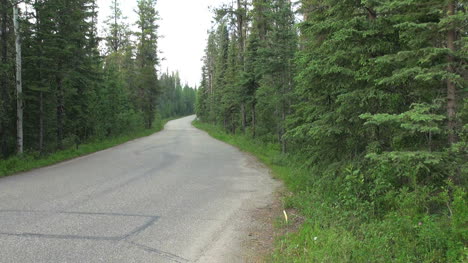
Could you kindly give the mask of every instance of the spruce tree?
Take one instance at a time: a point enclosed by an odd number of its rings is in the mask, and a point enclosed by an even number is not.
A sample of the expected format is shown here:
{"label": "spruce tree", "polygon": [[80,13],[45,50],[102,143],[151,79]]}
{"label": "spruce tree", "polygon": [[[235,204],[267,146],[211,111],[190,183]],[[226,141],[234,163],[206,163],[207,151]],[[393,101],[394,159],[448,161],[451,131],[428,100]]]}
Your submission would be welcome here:
{"label": "spruce tree", "polygon": [[13,62],[11,59],[13,52],[12,37],[13,28],[11,16],[12,16],[12,9],[11,3],[7,0],[2,0],[0,7],[0,47],[1,51],[0,72],[1,79],[0,80],[0,94],[1,96],[0,101],[1,105],[0,110],[0,145],[2,156],[5,157],[9,155],[12,151],[11,142],[11,138],[15,131],[11,127],[15,127],[14,120],[16,119],[11,117],[13,113],[12,112],[13,107],[11,103],[12,93],[12,84],[14,83],[13,76]]}
{"label": "spruce tree", "polygon": [[257,112],[256,108],[257,102],[255,95],[259,86],[263,75],[266,55],[264,51],[267,44],[266,39],[269,28],[268,8],[269,6],[266,0],[255,0],[253,3],[253,10],[251,10],[252,24],[247,40],[245,54],[245,64],[241,79],[240,81],[242,89],[242,95],[249,109],[251,134],[254,138],[256,135],[256,126]]}
{"label": "spruce tree", "polygon": [[270,8],[272,28],[266,37],[266,46],[262,51],[264,59],[262,71],[263,75],[260,81],[260,86],[256,93],[256,100],[258,103],[258,109],[261,113],[260,116],[263,128],[268,134],[276,134],[279,142],[282,146],[282,151],[286,153],[286,140],[285,136],[286,128],[286,117],[289,115],[292,102],[291,98],[293,90],[293,76],[294,72],[293,65],[293,61],[297,47],[297,34],[294,28],[294,16],[290,2],[283,0],[272,1]]}
{"label": "spruce tree", "polygon": [[126,17],[124,17],[120,8],[120,0],[112,0],[110,8],[111,10],[111,15],[107,18],[106,22],[107,26],[107,35],[105,39],[107,47],[109,53],[114,53],[122,49],[128,43],[129,39],[129,32],[128,26],[125,22]]}
{"label": "spruce tree", "polygon": [[156,0],[138,0],[138,6],[137,13],[139,17],[137,23],[139,30],[137,34],[138,40],[137,56],[136,61],[138,69],[138,81],[136,93],[139,102],[139,106],[144,115],[145,125],[147,128],[151,128],[156,112],[156,101],[159,90],[157,82],[157,76],[156,67],[159,62],[157,54],[157,27],[158,15],[156,9]]}

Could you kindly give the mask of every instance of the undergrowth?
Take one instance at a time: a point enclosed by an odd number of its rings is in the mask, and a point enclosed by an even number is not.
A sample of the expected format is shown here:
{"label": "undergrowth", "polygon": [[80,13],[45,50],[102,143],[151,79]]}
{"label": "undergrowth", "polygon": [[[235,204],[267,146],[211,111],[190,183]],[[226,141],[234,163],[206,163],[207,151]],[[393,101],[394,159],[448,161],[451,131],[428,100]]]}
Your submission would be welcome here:
{"label": "undergrowth", "polygon": [[270,167],[275,176],[282,180],[293,195],[284,197],[285,209],[294,208],[306,219],[296,232],[286,234],[277,240],[276,248],[268,262],[421,262],[468,262],[468,217],[467,194],[465,187],[455,185],[449,180],[438,186],[409,185],[396,187],[392,179],[393,171],[391,167],[380,166],[374,167],[364,160],[349,160],[325,166],[313,165],[299,155],[281,155],[279,145],[264,143],[246,136],[228,134],[216,126],[195,121],[194,126],[208,132],[212,137],[236,146],[241,150],[252,153]]}

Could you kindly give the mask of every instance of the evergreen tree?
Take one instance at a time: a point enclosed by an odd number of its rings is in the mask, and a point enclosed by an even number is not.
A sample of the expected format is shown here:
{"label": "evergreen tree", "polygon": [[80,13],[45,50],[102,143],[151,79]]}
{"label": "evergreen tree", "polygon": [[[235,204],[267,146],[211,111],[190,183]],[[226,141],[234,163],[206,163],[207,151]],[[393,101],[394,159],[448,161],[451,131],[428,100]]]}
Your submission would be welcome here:
{"label": "evergreen tree", "polygon": [[[158,64],[157,51],[157,14],[154,1],[140,1],[138,13],[140,18],[137,24],[140,29],[133,39],[117,0],[112,2],[112,13],[108,19],[105,40],[106,46],[105,50],[100,50],[100,38],[97,33],[97,16],[98,8],[95,0],[37,0],[25,1],[18,13],[22,48],[22,71],[23,92],[21,96],[16,96],[15,79],[18,74],[15,73],[15,37],[20,35],[15,33],[13,25],[13,7],[9,0],[1,0],[0,13],[0,143],[2,157],[6,158],[14,154],[21,129],[17,129],[16,98],[24,101],[23,138],[26,155],[37,150],[42,156],[64,148],[79,147],[80,143],[127,133],[146,127],[151,127],[156,114],[157,101],[163,102],[158,95],[160,90],[166,92],[166,87],[159,87],[156,69]],[[164,114],[165,118],[190,114],[194,112],[195,90],[179,84],[173,96],[169,96],[160,109],[175,108]]]}
{"label": "evergreen tree", "polygon": [[246,104],[250,105],[250,114],[252,136],[256,137],[256,121],[257,117],[256,108],[257,102],[255,94],[260,85],[260,81],[262,78],[264,71],[263,65],[265,65],[266,54],[264,51],[267,44],[266,39],[269,28],[268,24],[270,22],[268,17],[269,5],[268,1],[262,0],[255,0],[253,3],[253,10],[251,11],[252,21],[252,26],[247,41],[245,58],[246,57],[244,70],[242,73],[241,84],[243,89],[243,93],[242,95],[246,101]]}
{"label": "evergreen tree", "polygon": [[122,13],[120,6],[119,0],[112,0],[110,8],[111,10],[111,15],[107,18],[106,22],[108,29],[106,38],[106,42],[107,48],[110,53],[114,53],[120,50],[128,44],[129,40],[129,32],[128,25],[124,22],[125,18]]}
{"label": "evergreen tree", "polygon": [[[303,22],[296,24],[290,0],[253,0],[248,12],[247,33],[237,34],[244,17],[239,1],[236,9],[223,6],[216,13],[216,27],[208,39],[200,89],[198,89],[196,111],[201,120],[222,126],[227,132],[235,133],[238,126],[252,131],[248,133],[259,142],[276,144],[278,148],[301,160],[311,170],[314,177],[296,179],[310,182],[304,185],[304,193],[313,188],[325,189],[326,194],[317,193],[316,197],[330,198],[332,206],[361,218],[359,231],[350,230],[359,240],[369,220],[381,228],[402,211],[396,200],[418,200],[413,211],[413,220],[418,217],[431,218],[434,228],[450,236],[444,244],[430,243],[431,256],[419,249],[406,255],[394,244],[383,242],[381,246],[392,247],[382,258],[382,262],[403,258],[418,261],[458,262],[462,256],[462,246],[453,245],[463,239],[459,227],[461,221],[453,218],[466,214],[462,208],[454,217],[452,209],[433,204],[440,195],[440,189],[446,189],[445,204],[467,199],[460,197],[460,186],[465,187],[468,173],[467,148],[467,31],[466,1],[384,0],[379,1],[331,0],[301,0],[299,9]],[[428,248],[420,237],[416,236],[406,243]],[[352,254],[352,258],[360,261],[359,255]],[[345,227],[356,227],[341,223]]]}
{"label": "evergreen tree", "polygon": [[192,88],[187,85],[182,86],[180,77],[178,73],[167,73],[162,74],[159,81],[159,85],[162,91],[158,99],[158,109],[159,113],[162,118],[167,118],[177,116],[186,116],[194,113],[195,109],[196,91]]}
{"label": "evergreen tree", "polygon": [[210,113],[209,110],[211,105],[210,100],[210,85],[208,72],[206,62],[206,60],[202,69],[202,73],[201,82],[196,95],[196,106],[195,112],[197,113],[197,117],[201,120],[205,122],[209,121],[208,117]]}
{"label": "evergreen tree", "polygon": [[137,25],[140,30],[137,35],[139,41],[137,51],[137,56],[136,61],[138,69],[138,81],[136,95],[138,99],[139,108],[143,113],[146,127],[151,129],[156,112],[156,101],[159,90],[157,84],[157,76],[156,67],[159,62],[157,55],[157,29],[158,27],[156,23],[158,19],[156,8],[156,0],[139,0],[137,13],[139,17]]}
{"label": "evergreen tree", "polygon": [[15,118],[12,118],[13,114],[13,107],[12,102],[13,90],[12,86],[14,83],[14,76],[12,54],[14,54],[13,47],[13,28],[11,15],[12,13],[12,6],[8,0],[2,0],[0,7],[0,16],[1,14],[0,23],[1,29],[0,40],[1,57],[0,66],[0,90],[1,99],[0,101],[1,105],[0,110],[0,140],[1,154],[5,157],[12,153],[12,147],[11,147],[13,135],[15,132]]}
{"label": "evergreen tree", "polygon": [[284,0],[278,0],[271,3],[271,17],[272,27],[266,38],[266,45],[262,52],[264,58],[263,75],[260,81],[260,85],[256,93],[256,100],[258,103],[258,110],[262,112],[259,115],[263,130],[270,134],[276,134],[278,139],[282,146],[282,151],[286,153],[286,140],[285,136],[286,128],[286,118],[290,112],[290,107],[292,103],[293,79],[293,61],[297,47],[297,34],[294,28],[294,16],[291,8],[291,2]]}

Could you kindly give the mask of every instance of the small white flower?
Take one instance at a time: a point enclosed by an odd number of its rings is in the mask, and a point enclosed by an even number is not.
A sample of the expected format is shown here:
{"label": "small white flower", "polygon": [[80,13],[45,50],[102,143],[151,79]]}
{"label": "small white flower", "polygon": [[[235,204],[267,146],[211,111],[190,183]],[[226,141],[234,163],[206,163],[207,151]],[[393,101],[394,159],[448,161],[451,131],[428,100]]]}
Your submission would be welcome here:
{"label": "small white flower", "polygon": [[319,237],[314,237],[314,241],[316,241],[318,238]]}

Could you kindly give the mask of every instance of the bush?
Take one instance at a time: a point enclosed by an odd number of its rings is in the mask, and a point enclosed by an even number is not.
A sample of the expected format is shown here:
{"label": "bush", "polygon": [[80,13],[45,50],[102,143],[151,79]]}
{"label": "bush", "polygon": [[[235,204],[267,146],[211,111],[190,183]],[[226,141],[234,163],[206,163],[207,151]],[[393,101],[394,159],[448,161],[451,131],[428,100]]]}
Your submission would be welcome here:
{"label": "bush", "polygon": [[376,158],[359,158],[332,163],[308,165],[307,157],[297,154],[282,155],[278,145],[262,143],[247,136],[227,134],[215,126],[195,121],[195,126],[208,131],[213,137],[225,141],[254,154],[271,167],[275,175],[283,180],[292,194],[285,197],[284,204],[286,209],[294,208],[301,213],[305,221],[296,232],[287,234],[279,239],[270,260],[274,262],[450,262],[466,262],[468,258],[465,246],[468,240],[468,220],[467,191],[461,186],[456,186],[448,176],[452,171],[446,168],[450,166],[457,167],[457,160],[451,155],[443,153],[409,153],[396,159],[381,155]]}

